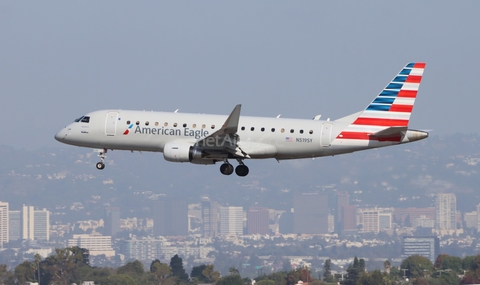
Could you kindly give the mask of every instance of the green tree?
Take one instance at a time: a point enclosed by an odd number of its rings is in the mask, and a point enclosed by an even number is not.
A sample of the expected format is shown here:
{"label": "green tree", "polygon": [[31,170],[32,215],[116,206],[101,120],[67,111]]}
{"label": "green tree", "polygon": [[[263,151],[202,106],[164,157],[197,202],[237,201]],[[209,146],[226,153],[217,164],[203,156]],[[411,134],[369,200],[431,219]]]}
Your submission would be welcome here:
{"label": "green tree", "polygon": [[433,272],[433,265],[431,261],[427,258],[419,255],[414,255],[407,257],[402,263],[400,269],[405,269],[407,270],[405,274],[408,278],[415,278],[427,276]]}
{"label": "green tree", "polygon": [[244,285],[244,282],[240,275],[229,275],[219,279],[216,283],[216,285]]}
{"label": "green tree", "polygon": [[17,280],[18,284],[24,284],[28,281],[32,282],[35,281],[35,272],[34,267],[33,267],[31,262],[27,261],[24,261],[24,262],[16,266],[14,270],[14,275]]}
{"label": "green tree", "polygon": [[452,270],[458,274],[463,274],[462,265],[462,259],[459,257],[454,256],[450,256],[446,254],[440,254],[437,258],[434,267],[439,270]]}
{"label": "green tree", "polygon": [[180,280],[187,281],[188,279],[188,275],[185,271],[184,267],[183,266],[183,260],[177,254],[171,258],[170,265],[172,271],[172,275],[180,279]]}
{"label": "green tree", "polygon": [[461,280],[461,284],[471,284],[480,283],[480,255],[477,255],[470,264],[470,268],[469,269],[465,274],[464,278]]}
{"label": "green tree", "polygon": [[[357,257],[355,256],[353,263],[354,264],[350,264],[347,270],[347,276],[344,284],[347,285],[355,285],[358,280],[360,277],[360,275],[363,271],[360,263]],[[363,265],[364,267],[364,263],[363,261]]]}
{"label": "green tree", "polygon": [[105,283],[105,285],[136,285],[141,283],[137,283],[133,277],[128,275],[129,274],[115,274],[108,277]]}
{"label": "green tree", "polygon": [[462,261],[462,269],[464,270],[468,270],[470,269],[472,264],[474,261],[476,256],[466,256]]}
{"label": "green tree", "polygon": [[239,270],[234,267],[230,267],[229,270],[229,275],[240,275]]}
{"label": "green tree", "polygon": [[205,269],[202,271],[202,275],[207,279],[209,283],[216,283],[218,279],[219,281],[220,275],[220,273],[219,272],[214,270],[214,265],[210,264],[211,265],[206,265]]}
{"label": "green tree", "polygon": [[41,280],[41,284],[49,284],[53,283],[61,285],[68,285],[76,281],[72,279],[75,277],[75,272],[79,267],[88,266],[84,257],[84,249],[77,247],[66,247],[68,248],[55,249],[55,254],[49,256],[43,261],[39,263]]}
{"label": "green tree", "polygon": [[140,261],[136,260],[135,261],[126,263],[126,264],[118,268],[116,272],[121,275],[122,274],[128,275],[133,277],[134,278],[141,278],[144,274],[145,273],[143,265]]}
{"label": "green tree", "polygon": [[323,266],[324,271],[323,276],[325,281],[328,282],[333,282],[333,276],[331,272],[331,259],[327,259],[324,264],[324,268]]}
{"label": "green tree", "polygon": [[387,260],[385,260],[384,265],[384,269],[386,274],[390,274],[391,265],[389,261]]}
{"label": "green tree", "polygon": [[201,264],[203,265],[195,266],[193,267],[191,272],[190,276],[192,279],[195,278],[199,281],[202,282],[208,282],[208,281],[205,276],[204,277],[202,273],[204,269],[205,271],[206,266],[205,264]]}
{"label": "green tree", "polygon": [[374,270],[374,271],[370,273],[364,272],[361,273],[360,277],[356,283],[356,285],[371,285],[384,284],[383,276],[382,275],[380,271],[381,270]]}
{"label": "green tree", "polygon": [[164,284],[172,273],[170,268],[167,264],[159,262],[161,261],[157,259],[151,262],[149,276],[149,281],[154,284]]}

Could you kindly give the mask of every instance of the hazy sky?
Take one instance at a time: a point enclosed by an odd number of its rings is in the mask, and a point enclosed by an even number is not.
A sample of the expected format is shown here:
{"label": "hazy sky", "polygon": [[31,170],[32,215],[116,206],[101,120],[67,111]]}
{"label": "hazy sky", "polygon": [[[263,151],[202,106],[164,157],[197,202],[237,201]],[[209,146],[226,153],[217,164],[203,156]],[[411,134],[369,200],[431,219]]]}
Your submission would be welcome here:
{"label": "hazy sky", "polygon": [[228,114],[237,103],[243,104],[242,115],[311,118],[318,114],[335,119],[363,109],[406,63],[413,61],[426,61],[427,65],[410,124],[410,128],[433,129],[435,134],[480,133],[478,106],[480,102],[477,86],[480,80],[480,1],[197,1],[40,1],[0,1],[0,118],[3,123],[0,144],[30,149],[61,145],[52,138],[56,132],[79,116],[94,110],[112,108],[186,112]]}

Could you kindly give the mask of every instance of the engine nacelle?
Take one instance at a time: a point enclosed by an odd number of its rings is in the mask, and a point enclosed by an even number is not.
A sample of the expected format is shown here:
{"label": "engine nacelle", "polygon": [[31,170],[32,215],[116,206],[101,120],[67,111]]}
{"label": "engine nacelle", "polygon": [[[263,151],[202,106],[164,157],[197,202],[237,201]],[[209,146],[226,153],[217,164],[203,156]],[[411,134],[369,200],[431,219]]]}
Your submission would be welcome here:
{"label": "engine nacelle", "polygon": [[165,144],[163,152],[164,159],[171,162],[189,162],[197,164],[215,164],[216,161],[212,159],[206,159],[202,158],[202,151],[189,144],[181,143],[170,142]]}

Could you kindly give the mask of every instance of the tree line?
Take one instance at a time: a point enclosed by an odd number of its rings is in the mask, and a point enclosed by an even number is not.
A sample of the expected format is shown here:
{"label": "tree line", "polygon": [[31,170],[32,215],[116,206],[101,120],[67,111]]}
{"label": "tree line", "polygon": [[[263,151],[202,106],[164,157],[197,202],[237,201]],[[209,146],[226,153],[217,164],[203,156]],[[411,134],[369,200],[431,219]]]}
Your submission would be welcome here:
{"label": "tree line", "polygon": [[[41,285],[47,285],[56,284],[61,285],[80,284],[84,281],[93,281],[97,284],[106,285],[158,285],[191,285],[204,284],[227,285],[250,285],[253,281],[249,278],[242,278],[238,269],[231,267],[227,276],[221,276],[220,272],[216,270],[212,264],[206,264],[193,267],[190,274],[187,274],[183,266],[183,260],[177,255],[172,257],[169,264],[163,263],[157,259],[151,262],[150,266],[146,271],[141,261],[135,260],[115,269],[111,268],[90,266],[88,250],[77,247],[55,249],[55,253],[43,259],[38,254],[32,261],[25,261],[10,271],[5,264],[0,264],[0,284],[10,285],[23,284],[27,282],[37,282]],[[330,259],[326,260],[323,267],[323,274],[316,279],[307,267],[281,271],[261,275],[255,278],[256,285],[295,285],[300,281],[314,285],[331,284],[354,285],[375,285],[379,284],[390,285],[406,282],[417,285],[470,284],[480,284],[480,255],[462,258],[441,253],[433,264],[428,258],[417,255],[406,258],[399,267],[393,267],[387,259],[384,263],[384,270],[366,271],[366,260],[356,257],[343,274],[332,274],[333,263]]]}

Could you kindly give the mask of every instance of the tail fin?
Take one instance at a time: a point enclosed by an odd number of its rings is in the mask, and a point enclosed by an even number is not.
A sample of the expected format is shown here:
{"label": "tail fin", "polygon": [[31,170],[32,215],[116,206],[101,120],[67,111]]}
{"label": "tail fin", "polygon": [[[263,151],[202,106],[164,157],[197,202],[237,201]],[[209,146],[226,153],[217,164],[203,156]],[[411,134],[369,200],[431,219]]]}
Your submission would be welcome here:
{"label": "tail fin", "polygon": [[337,138],[342,139],[372,139],[374,138],[382,140],[381,138],[387,139],[393,135],[398,139],[401,131],[406,131],[422,77],[424,69],[426,64],[422,62],[414,62],[406,65],[397,75],[378,95],[367,107],[364,111],[356,114],[356,119],[349,116],[341,119],[351,118],[352,122],[345,130],[341,132]]}

